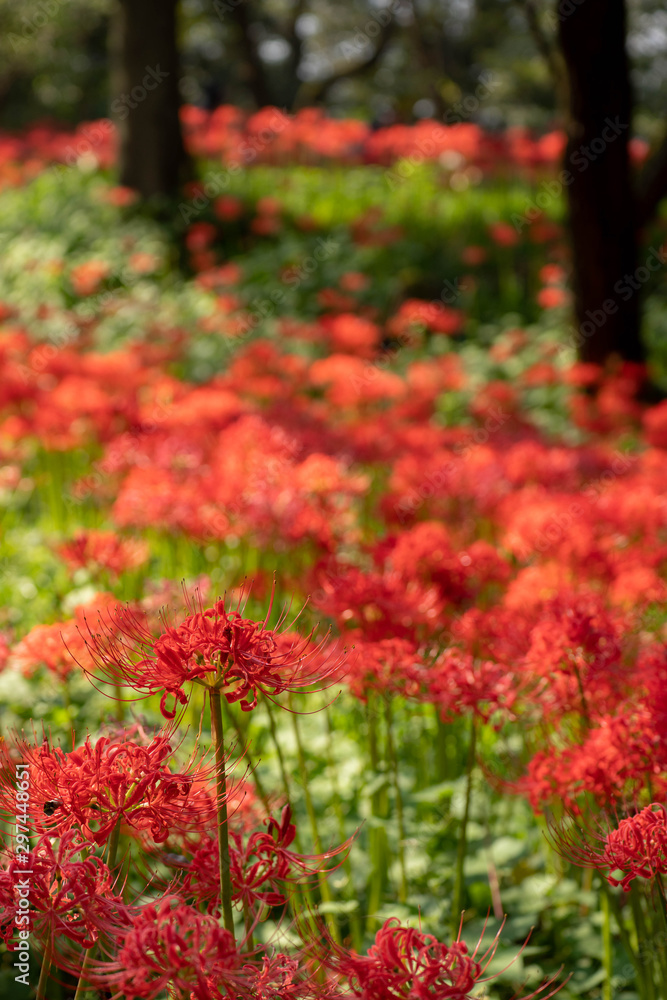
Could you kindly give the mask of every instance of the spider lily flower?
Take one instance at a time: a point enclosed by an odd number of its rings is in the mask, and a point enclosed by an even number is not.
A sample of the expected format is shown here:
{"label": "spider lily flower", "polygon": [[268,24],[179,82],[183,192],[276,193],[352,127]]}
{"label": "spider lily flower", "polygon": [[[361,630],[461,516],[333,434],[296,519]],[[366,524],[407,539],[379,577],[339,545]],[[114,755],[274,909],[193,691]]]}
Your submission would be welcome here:
{"label": "spider lily flower", "polygon": [[[435,997],[444,1000],[471,1000],[477,987],[494,979],[498,974],[486,975],[487,969],[497,950],[502,926],[487,949],[481,954],[483,934],[472,952],[460,937],[460,930],[456,940],[449,945],[439,942],[434,936],[413,928],[402,926],[397,918],[390,918],[378,932],[374,943],[365,956],[345,950],[329,941],[332,951],[335,972],[349,983],[351,996],[367,1000],[428,1000]],[[553,977],[522,1000],[528,1000],[541,994],[556,981]],[[557,992],[558,987],[542,998],[546,1000]]]}
{"label": "spider lily flower", "polygon": [[90,949],[99,941],[109,947],[116,936],[131,925],[131,910],[114,891],[114,877],[106,864],[91,852],[96,845],[82,839],[78,831],[70,830],[55,845],[50,834],[43,834],[28,853],[11,852],[6,859],[6,866],[0,870],[0,930],[5,943],[9,943],[26,910],[21,907],[22,885],[29,881],[30,931],[45,948],[50,943],[55,946],[54,961],[68,971],[76,971],[80,964],[81,949]]}
{"label": "spider lily flower", "polygon": [[[106,969],[99,963],[96,976],[97,982],[128,1000],[151,1000],[169,989],[170,995],[185,999],[193,996],[198,1000],[216,1000],[220,996],[237,996],[231,987],[238,988],[243,981],[240,956],[231,933],[222,927],[214,916],[203,914],[174,895],[165,895],[159,901],[146,904],[135,917],[130,928],[125,933],[115,962],[109,963]],[[220,983],[230,987],[229,993],[215,992]]]}
{"label": "spider lily flower", "polygon": [[131,926],[122,933],[122,942],[114,961],[96,963],[94,982],[126,1000],[152,1000],[167,991],[174,1000],[324,1000],[328,997],[343,999],[334,984],[323,986],[316,982],[307,960],[300,953],[288,956],[280,953],[241,952],[235,944],[232,935],[222,927],[214,915],[203,914],[177,896],[167,894],[158,901],[147,903],[134,918]]}
{"label": "spider lily flower", "polygon": [[[327,868],[331,860],[339,858],[349,849],[350,841],[322,854],[302,855],[290,850],[296,835],[290,807],[285,805],[279,819],[269,817],[264,830],[249,830],[232,826],[229,831],[230,863],[233,894],[232,900],[259,918],[263,908],[285,905],[289,897],[288,886],[317,876],[318,872],[329,873],[337,868],[342,860]],[[204,836],[194,846],[190,861],[176,865],[187,873],[182,886],[183,893],[196,899],[211,909],[219,904],[220,889],[214,840],[209,836]]]}
{"label": "spider lily flower", "polygon": [[[79,829],[85,838],[97,844],[105,844],[119,820],[132,833],[146,832],[157,843],[165,841],[174,827],[180,822],[186,805],[197,816],[194,798],[205,796],[207,805],[204,813],[212,816],[212,807],[205,785],[198,785],[194,793],[195,777],[206,771],[198,758],[193,758],[185,771],[173,773],[167,765],[174,752],[167,736],[159,734],[145,746],[131,740],[102,737],[93,742],[89,736],[83,745],[68,752],[52,747],[48,740],[39,746],[20,744],[22,760],[30,766],[31,786],[30,810],[33,829],[59,836],[72,829]],[[11,817],[14,803],[13,769],[9,760],[0,777],[0,812]]]}
{"label": "spider lily flower", "polygon": [[264,693],[271,697],[287,691],[293,692],[340,677],[341,654],[336,645],[327,650],[327,636],[317,644],[313,642],[314,628],[306,637],[281,629],[287,614],[282,614],[275,629],[267,628],[273,605],[273,590],[265,621],[259,622],[241,616],[241,598],[236,609],[230,611],[222,598],[209,608],[200,607],[175,626],[164,625],[164,631],[156,638],[143,620],[130,608],[119,608],[105,620],[100,619],[101,633],[89,631],[86,643],[102,682],[125,684],[144,697],[161,692],[161,710],[164,718],[175,718],[177,704],[188,704],[184,685],[195,681],[210,690],[219,690],[229,702],[238,702],[243,711],[250,711],[257,705],[258,695]]}
{"label": "spider lily flower", "polygon": [[[557,849],[572,862],[604,872],[608,883],[613,886],[621,886],[626,893],[630,891],[632,881],[636,878],[655,879],[667,873],[667,808],[661,803],[652,803],[634,815],[621,819],[615,828],[593,834],[600,846],[592,845],[577,827],[557,830],[554,834]],[[611,874],[615,871],[620,871],[623,877],[617,878]]]}

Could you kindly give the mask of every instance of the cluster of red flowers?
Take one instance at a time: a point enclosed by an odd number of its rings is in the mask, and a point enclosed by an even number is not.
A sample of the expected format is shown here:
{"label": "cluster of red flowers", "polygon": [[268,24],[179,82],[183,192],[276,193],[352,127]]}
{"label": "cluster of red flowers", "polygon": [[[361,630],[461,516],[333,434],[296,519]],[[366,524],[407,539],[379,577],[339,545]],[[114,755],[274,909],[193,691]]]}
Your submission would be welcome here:
{"label": "cluster of red flowers", "polygon": [[[94,441],[103,449],[94,469],[70,488],[73,502],[111,499],[111,520],[121,531],[81,531],[57,549],[69,566],[83,568],[104,588],[124,573],[147,574],[147,543],[136,534],[147,528],[180,533],[200,544],[244,542],[290,555],[280,573],[283,583],[312,602],[361,653],[350,660],[347,683],[360,698],[372,687],[435,703],[445,719],[471,710],[498,723],[522,710],[543,733],[517,785],[539,809],[555,798],[572,805],[583,791],[604,802],[637,792],[650,772],[654,789],[664,788],[665,698],[658,695],[665,671],[662,635],[645,630],[642,617],[665,597],[665,403],[644,410],[632,397],[639,373],[631,366],[607,376],[594,372],[600,391],[587,399],[586,442],[575,446],[543,437],[522,412],[520,394],[506,382],[473,388],[455,353],[407,364],[402,374],[381,368],[380,328],[356,316],[340,314],[322,326],[338,344],[337,353],[312,360],[263,339],[239,348],[226,371],[202,386],[179,381],[154,364],[155,343],[136,343],[106,356],[69,345],[44,357],[38,374],[30,365],[39,349],[8,315],[1,337],[0,428],[7,458],[20,467],[27,441],[62,450]],[[176,628],[169,627],[155,647],[142,609],[106,613],[108,628],[98,630],[90,610],[78,609],[73,620],[38,627],[10,650],[9,661],[29,674],[41,663],[62,678],[78,665],[91,674],[104,651],[114,650],[114,683],[137,683],[144,694],[160,691],[167,715],[185,698],[183,685],[228,662],[224,693],[250,710],[259,691],[278,693],[295,686],[321,658],[304,637],[286,640],[219,605],[195,611]],[[433,421],[438,397],[450,388],[467,404],[470,424],[448,427]],[[437,330],[443,310],[420,311],[412,300],[396,316]],[[622,435],[643,432],[644,445],[633,453],[621,449]],[[587,725],[573,737],[572,718],[583,715]],[[94,602],[97,609],[116,603],[110,595]],[[134,656],[143,641],[151,651]],[[343,353],[342,330],[350,336]]]}
{"label": "cluster of red flowers", "polygon": [[[200,753],[182,770],[174,770],[174,753],[169,732],[147,737],[138,726],[112,737],[101,736],[67,752],[48,742],[4,744],[0,770],[0,816],[7,822],[17,809],[16,761],[30,776],[25,818],[0,868],[0,929],[9,943],[24,908],[23,875],[30,874],[31,932],[43,946],[46,970],[51,963],[99,989],[110,989],[132,1000],[153,1000],[164,990],[183,1000],[366,998],[448,995],[453,1000],[466,1000],[484,976],[498,940],[479,959],[459,938],[450,946],[391,920],[384,924],[366,957],[307,932],[299,956],[253,947],[253,930],[275,910],[286,910],[294,888],[308,879],[327,877],[330,862],[347,849],[345,844],[320,855],[303,856],[292,849],[297,832],[287,805],[278,819],[265,815],[249,784],[221,785],[221,745],[216,743],[214,769]],[[228,610],[220,600],[211,609],[201,610],[155,636],[129,611],[116,611],[103,639],[89,631],[96,665],[121,671],[124,682],[137,691],[171,690],[178,674],[181,699],[185,681],[199,681],[233,701],[245,696],[244,709],[253,710],[259,691],[278,693],[320,681],[328,675],[327,658],[318,654],[316,668],[304,667],[310,636],[301,642]],[[139,903],[128,898],[128,869],[142,871],[132,844],[177,870],[177,877]],[[238,941],[225,911],[225,893],[229,904],[243,911],[244,937]],[[220,810],[223,803],[228,885],[221,862]],[[117,857],[121,837],[127,846],[122,863]],[[34,831],[36,843],[20,830]]]}
{"label": "cluster of red flowers", "polygon": [[[183,106],[181,116],[186,144],[193,155],[204,158],[220,158],[229,163],[314,164],[333,162],[349,164],[370,163],[389,165],[404,158],[415,157],[420,161],[439,158],[444,165],[470,164],[489,172],[508,167],[530,170],[553,166],[560,162],[565,144],[565,135],[554,131],[538,138],[525,128],[513,127],[500,134],[487,132],[471,121],[445,125],[437,121],[425,120],[412,125],[393,125],[374,130],[362,120],[329,118],[320,108],[305,108],[290,116],[278,108],[266,107],[252,114],[232,105],[222,105],[211,112],[192,106]],[[93,157],[104,168],[114,162],[117,142],[115,128],[109,119],[81,124],[71,131],[47,124],[35,126],[19,134],[0,133],[0,160],[5,180],[10,183],[21,182],[23,171],[6,169],[22,162],[28,169],[28,176],[37,172],[48,162],[71,163],[84,156]],[[638,162],[645,158],[649,147],[640,140],[632,140],[631,153]]]}
{"label": "cluster of red flowers", "polygon": [[[20,875],[27,865],[36,877],[33,929],[50,961],[117,995],[150,1000],[166,990],[178,998],[467,998],[485,979],[494,948],[482,954],[389,920],[365,956],[327,939],[295,903],[340,863],[348,844],[303,854],[290,802],[262,794],[260,783],[233,779],[222,732],[222,706],[240,724],[259,708],[294,710],[288,696],[336,685],[371,708],[386,702],[386,754],[391,765],[390,704],[394,698],[443,724],[464,718],[492,733],[521,721],[522,747],[511,767],[487,768],[487,777],[540,812],[566,809],[582,821],[604,809],[622,818],[595,842],[560,836],[563,851],[625,889],[638,877],[659,885],[667,871],[665,810],[647,804],[667,793],[667,653],[663,631],[667,553],[667,403],[649,407],[637,401],[640,366],[562,365],[552,344],[531,344],[531,363],[515,381],[476,378],[456,344],[466,330],[466,310],[410,296],[385,314],[362,299],[369,278],[357,270],[318,294],[315,319],[275,316],[259,337],[256,318],[239,293],[240,267],[215,257],[216,225],[198,219],[185,237],[202,306],[197,333],[228,353],[224,368],[204,382],[178,377],[190,359],[185,331],[158,323],[111,353],[94,349],[94,321],[72,311],[74,335],[59,343],[40,343],[19,308],[0,304],[0,492],[42,490],[57,452],[62,482],[60,537],[49,539],[55,571],[85,587],[24,636],[0,635],[0,666],[30,678],[43,667],[65,690],[73,675],[83,675],[117,699],[154,699],[170,728],[149,736],[140,725],[57,748],[51,738],[2,746],[0,807],[7,818],[14,812],[16,761],[31,769],[30,842],[19,837],[0,865],[0,926],[7,941],[21,904]],[[210,115],[189,108],[183,118],[193,151],[234,161],[239,142],[264,142],[261,160],[363,159],[386,164],[424,148],[484,165],[506,154],[472,125],[437,132],[435,123],[374,132],[357,122],[330,122],[308,111],[289,119],[270,108],[253,117],[226,107]],[[271,576],[332,625],[323,640],[284,612],[271,625],[276,583],[259,621],[248,612],[247,587],[235,598],[213,596],[205,578],[179,618],[157,609],[175,601],[175,584],[152,582],[161,544],[195,554],[196,565],[239,565],[250,550],[255,598],[269,593]],[[172,734],[199,695],[209,700],[212,746],[177,767]],[[552,390],[569,404],[576,437],[546,434],[531,417],[531,399]],[[107,261],[91,259],[63,273],[68,296],[89,300],[113,280]],[[287,954],[254,943],[258,926],[287,916],[301,925],[300,950]],[[534,142],[513,132],[502,140],[514,161],[535,168],[560,151],[561,136]],[[382,247],[398,237],[379,210],[370,210],[350,227],[358,247]],[[542,269],[541,306],[556,309],[565,302],[563,269],[554,261]],[[252,231],[269,236],[280,228],[281,201],[267,196],[258,201]],[[500,366],[524,350],[530,335],[516,328],[499,337],[488,354]],[[501,253],[524,239],[509,223],[488,222],[489,237]],[[223,194],[211,209],[225,226],[246,211],[236,198]],[[493,249],[472,245],[464,253],[465,268],[480,267]],[[131,898],[148,858],[162,874]],[[157,260],[138,253],[129,261],[137,274],[151,274]],[[59,137],[42,137],[49,157],[63,156]],[[36,319],[62,318],[55,306],[43,305]],[[84,530],[71,512],[95,510]],[[114,188],[115,204],[129,203],[133,193]],[[82,475],[81,451],[97,456]]]}

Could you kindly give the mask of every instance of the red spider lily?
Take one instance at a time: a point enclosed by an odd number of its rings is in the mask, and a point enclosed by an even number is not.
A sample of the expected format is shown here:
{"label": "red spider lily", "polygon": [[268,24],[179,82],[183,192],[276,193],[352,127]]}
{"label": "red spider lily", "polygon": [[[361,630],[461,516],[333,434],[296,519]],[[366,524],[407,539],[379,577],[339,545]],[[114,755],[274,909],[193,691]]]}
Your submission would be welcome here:
{"label": "red spider lily", "polygon": [[[232,993],[225,984],[221,989],[212,977],[207,980],[208,997],[212,1000],[329,1000],[345,1000],[335,983],[320,985],[315,979],[313,974],[309,974],[298,958],[279,953],[274,955],[265,955],[262,959],[261,965],[243,964],[241,971],[242,979],[238,980],[232,988]],[[192,992],[188,1000],[197,1000],[202,994],[198,992]]]}
{"label": "red spider lily", "polygon": [[544,803],[557,800],[576,816],[580,811],[580,797],[588,791],[600,806],[631,800],[646,786],[649,777],[656,792],[667,791],[664,777],[664,753],[659,736],[652,730],[650,713],[645,709],[613,716],[603,716],[595,726],[589,730],[582,744],[551,745],[537,751],[528,765],[527,773],[516,786],[518,791],[527,794],[535,811],[540,811]]}
{"label": "red spider lily", "polygon": [[442,618],[442,604],[435,586],[427,587],[415,581],[404,582],[396,573],[364,572],[356,567],[341,564],[332,560],[318,564],[312,574],[316,588],[315,603],[329,616],[336,619],[340,629],[355,625],[368,641],[397,637],[413,640],[420,631],[432,635]]}
{"label": "red spider lily", "polygon": [[91,530],[89,531],[77,531],[74,538],[59,547],[57,551],[71,568],[90,567],[95,570],[103,569],[116,576],[131,569],[135,569],[145,563],[149,557],[149,548],[144,540],[119,537],[115,532],[109,531]]}
{"label": "red spider lily", "polygon": [[12,650],[13,661],[17,669],[29,678],[42,664],[61,681],[66,680],[69,675],[85,664],[88,656],[84,643],[79,633],[76,621],[72,620],[67,622],[60,622],[48,625],[36,625]]}
{"label": "red spider lily", "polygon": [[419,695],[427,678],[427,673],[423,660],[414,643],[402,638],[389,638],[370,642],[362,638],[354,642],[354,652],[350,659],[350,667],[347,678],[350,691],[359,699],[365,701],[370,691],[379,691],[387,695],[400,694],[414,697]]}
{"label": "red spider lily", "polygon": [[[336,947],[335,965],[337,972],[348,979],[353,996],[368,1000],[427,1000],[434,997],[443,1000],[468,1000],[476,986],[494,979],[494,975],[484,975],[496,952],[502,927],[484,953],[479,955],[483,934],[472,953],[460,936],[450,946],[439,942],[435,937],[412,928],[401,926],[397,918],[393,918],[386,921],[376,935],[375,942],[365,957]],[[553,983],[552,978],[523,1000],[536,996]],[[552,990],[544,1000],[553,995],[557,990]]]}
{"label": "red spider lily", "polygon": [[[296,836],[296,827],[292,821],[290,806],[284,806],[279,820],[269,817],[266,830],[257,830],[247,833],[238,829],[229,829],[229,840],[233,901],[242,903],[244,908],[258,917],[263,907],[283,906],[287,902],[286,883],[295,882],[324,871],[333,871],[324,867],[329,860],[340,855],[348,849],[349,842],[321,855],[301,855],[289,849]],[[214,840],[208,836],[201,840],[195,849],[190,862],[179,866],[188,872],[181,888],[184,896],[191,895],[211,909],[219,904],[220,884]]]}
{"label": "red spider lily", "polygon": [[[653,879],[667,873],[667,808],[661,803],[652,803],[634,815],[620,820],[616,828],[608,831],[606,835],[596,833],[596,839],[603,845],[597,849],[585,839],[578,836],[577,828],[557,831],[554,838],[560,851],[571,860],[578,864],[609,872],[605,877],[611,886],[622,886],[624,892],[630,892],[631,882],[636,878]],[[610,873],[618,870],[624,873],[621,879],[616,878]]]}
{"label": "red spider lily", "polygon": [[444,720],[452,719],[471,709],[486,723],[495,712],[502,711],[511,714],[513,707],[526,685],[526,681],[502,664],[487,660],[479,660],[455,648],[449,648],[440,655],[429,672],[427,700],[437,706]]}
{"label": "red spider lily", "polygon": [[[9,943],[17,927],[26,924],[23,914],[29,914],[29,930],[43,944],[51,943],[58,946],[53,959],[64,968],[76,970],[77,962],[68,946],[90,949],[97,941],[110,941],[131,924],[131,910],[114,891],[114,880],[111,872],[99,857],[89,854],[94,845],[82,840],[77,831],[68,831],[55,847],[49,834],[42,835],[28,854],[10,853],[6,869],[0,871],[0,927],[5,943]],[[29,910],[20,905],[22,897],[29,899]],[[28,885],[27,896],[21,887]]]}
{"label": "red spider lily", "polygon": [[124,935],[116,962],[105,970],[100,967],[95,978],[102,984],[118,989],[118,994],[128,1000],[151,1000],[169,987],[171,996],[199,1000],[216,1000],[220,997],[239,997],[245,976],[241,968],[241,959],[231,934],[220,925],[215,917],[201,913],[177,897],[166,895],[159,902],[146,904],[134,919],[130,928]]}
{"label": "red spider lily", "polygon": [[66,680],[69,675],[78,669],[92,669],[93,665],[79,629],[85,620],[86,612],[96,612],[116,606],[118,603],[111,593],[99,592],[87,604],[78,606],[74,610],[74,618],[67,621],[35,626],[10,652],[15,666],[28,678],[42,665],[62,680]]}
{"label": "red spider lily", "polygon": [[342,999],[336,985],[320,985],[305,971],[303,958],[279,954],[263,957],[261,967],[245,965],[243,971],[247,977],[249,996],[256,1000],[324,1000],[329,997]]}
{"label": "red spider lily", "polygon": [[[69,752],[51,746],[47,739],[41,746],[20,745],[22,760],[29,765],[31,782],[30,805],[33,826],[36,830],[62,833],[76,827],[97,844],[105,843],[117,822],[121,821],[133,832],[147,831],[157,843],[166,840],[173,826],[179,822],[183,810],[191,797],[197,763],[194,759],[186,772],[174,773],[166,766],[173,751],[167,736],[157,736],[147,745],[101,737],[93,743],[88,737],[82,746]],[[14,810],[13,767],[9,761],[0,788],[0,809],[9,816]]]}
{"label": "red spider lily", "polygon": [[274,695],[311,686],[339,673],[340,655],[329,657],[321,654],[325,639],[318,646],[311,643],[314,629],[305,637],[295,633],[287,643],[279,630],[287,615],[283,613],[275,630],[266,627],[272,610],[274,590],[264,622],[243,618],[239,609],[228,611],[223,600],[218,600],[211,608],[198,610],[175,626],[165,626],[165,631],[156,639],[137,615],[130,608],[122,608],[111,615],[108,625],[100,635],[89,632],[88,648],[104,679],[126,684],[146,696],[162,691],[161,712],[167,718],[174,718],[176,709],[167,707],[167,698],[172,695],[176,703],[188,704],[183,685],[194,680],[211,689],[221,690],[228,702],[239,702],[243,711],[249,711],[256,707],[259,692]]}

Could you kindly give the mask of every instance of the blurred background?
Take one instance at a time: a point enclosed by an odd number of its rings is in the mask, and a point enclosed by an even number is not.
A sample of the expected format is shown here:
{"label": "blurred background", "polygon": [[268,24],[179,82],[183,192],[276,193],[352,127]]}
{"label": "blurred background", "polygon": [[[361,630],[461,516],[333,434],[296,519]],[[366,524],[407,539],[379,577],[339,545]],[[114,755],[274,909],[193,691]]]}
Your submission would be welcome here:
{"label": "blurred background", "polygon": [[[484,183],[481,198],[466,200],[465,221],[477,214],[494,244],[507,250],[497,281],[496,312],[505,313],[537,295],[515,243],[549,243],[536,221],[564,226],[563,241],[533,262],[560,266],[569,291],[545,296],[551,309],[567,307],[574,322],[569,336],[582,361],[605,367],[613,359],[644,366],[653,354],[653,385],[665,380],[659,346],[665,341],[662,200],[667,191],[667,11],[658,0],[352,0],[333,4],[312,0],[36,0],[17,6],[1,0],[0,127],[4,163],[33,161],[28,176],[45,162],[103,170],[137,195],[141,205],[162,203],[161,220],[182,243],[195,212],[179,212],[174,199],[197,196],[189,184],[204,183],[213,162],[240,169],[267,163],[278,165],[393,167],[398,173],[369,173],[377,192],[366,204],[356,203],[351,218],[373,205],[408,227],[424,209],[424,221],[444,210],[439,190],[461,194]],[[452,239],[451,225],[437,236],[424,224],[416,240],[434,264],[401,282],[406,295],[437,296],[449,269],[428,244]],[[234,257],[233,222],[221,207],[220,260]],[[265,196],[295,180],[275,174],[261,182],[258,191],[238,190],[241,199]],[[413,202],[389,195],[410,176]],[[359,187],[347,179],[341,201],[353,205]],[[645,325],[645,304],[657,294],[659,306]],[[519,322],[534,319],[534,309],[520,307]],[[426,162],[434,168],[414,178]],[[508,185],[521,180],[510,198]]]}
{"label": "blurred background", "polygon": [[[516,124],[547,130],[560,117],[558,102],[566,81],[558,50],[556,5],[539,0],[396,0],[325,2],[321,0],[181,0],[176,9],[180,69],[179,90],[182,101],[209,109],[225,103],[251,108],[271,104],[291,111],[303,105],[322,104],[334,115],[360,117],[380,123],[404,122],[456,113],[457,102],[474,89],[484,71],[495,74],[495,92],[474,117],[485,128],[499,129]],[[70,123],[108,116],[113,98],[114,24],[122,12],[119,0],[30,0],[19,5],[1,0],[0,122],[4,128],[16,128],[47,117]],[[627,40],[637,105],[635,126],[645,138],[657,137],[664,121],[667,75],[667,11],[659,0],[632,0],[628,4]],[[126,7],[131,17],[141,18],[145,4],[138,2]]]}

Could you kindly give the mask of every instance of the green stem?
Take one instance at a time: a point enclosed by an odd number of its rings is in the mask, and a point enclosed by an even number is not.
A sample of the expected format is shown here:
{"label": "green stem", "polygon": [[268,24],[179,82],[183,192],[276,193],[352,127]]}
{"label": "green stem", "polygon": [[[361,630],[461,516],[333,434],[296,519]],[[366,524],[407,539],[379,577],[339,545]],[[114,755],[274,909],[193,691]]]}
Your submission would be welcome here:
{"label": "green stem", "polygon": [[622,911],[617,899],[613,894],[604,876],[600,875],[601,886],[603,895],[615,917],[622,943],[635,969],[639,987],[642,986],[643,978],[638,957],[633,947],[626,927],[623,918]]}
{"label": "green stem", "polygon": [[117,710],[118,721],[121,722],[125,719],[125,704],[122,698],[122,691],[120,683],[115,683],[114,688],[114,693]]}
{"label": "green stem", "polygon": [[232,906],[232,893],[229,845],[227,804],[227,790],[225,764],[224,734],[222,716],[220,691],[209,687],[212,731],[215,749],[217,804],[217,829],[221,898],[224,927],[234,936],[234,920]]}
{"label": "green stem", "polygon": [[435,743],[436,759],[436,782],[443,782],[447,780],[448,772],[447,737],[450,728],[443,722],[440,716],[440,709],[438,705],[433,705],[436,721],[436,739]]}
{"label": "green stem", "polygon": [[288,776],[284,758],[277,732],[275,720],[269,699],[265,698],[264,700],[269,722],[270,733],[276,750],[284,793],[287,803],[291,804],[291,799]]}
{"label": "green stem", "polygon": [[471,720],[469,749],[466,770],[466,785],[465,802],[458,843],[453,895],[452,899],[451,922],[452,931],[455,936],[459,930],[463,901],[464,871],[465,856],[467,845],[467,829],[469,817],[472,790],[476,748],[476,721],[474,715]]}
{"label": "green stem", "polygon": [[68,682],[65,678],[63,681],[63,700],[67,718],[68,731],[73,732],[74,728],[72,713],[72,705],[69,691]]}
{"label": "green stem", "polygon": [[[332,785],[332,797],[338,823],[340,843],[345,843],[346,837],[345,824],[337,772],[333,750],[333,737],[334,731],[329,707],[324,707],[324,712],[327,724],[327,763]],[[350,916],[350,927],[353,948],[359,953],[363,946],[361,921],[358,912],[353,912]],[[353,890],[354,884],[352,867],[349,854],[348,853],[343,864],[350,886]]]}
{"label": "green stem", "polygon": [[612,973],[613,969],[611,924],[609,898],[604,892],[601,896],[601,905],[603,921],[603,965],[605,973],[605,977],[602,984],[602,1000],[612,1000]]}
{"label": "green stem", "polygon": [[[371,863],[367,890],[368,912],[366,923],[366,933],[373,933],[376,925],[375,913],[380,909],[390,863],[387,834],[385,827],[376,823],[369,827],[368,839],[370,859]],[[380,756],[378,743],[373,691],[368,692],[366,711],[369,755],[372,777],[376,782],[380,774]],[[375,819],[386,819],[385,800],[379,789],[370,796],[371,815]]]}
{"label": "green stem", "polygon": [[655,945],[661,972],[662,984],[662,989],[661,993],[664,998],[667,998],[667,956],[665,952],[665,945],[667,945],[667,903],[661,875],[657,874],[654,879],[658,895],[657,906],[659,913],[658,920],[660,928],[655,935],[659,942]]}
{"label": "green stem", "polygon": [[[317,816],[309,789],[307,768],[299,728],[297,714],[292,710],[290,713],[292,720],[297,749],[299,769],[303,786],[305,805],[311,828],[312,836],[316,852],[322,854],[323,850],[317,824]],[[318,880],[322,901],[328,903],[332,901],[332,894],[326,876],[323,872],[318,871]],[[340,937],[336,921],[332,913],[327,913],[326,917],[328,926],[335,942],[340,944]]]}
{"label": "green stem", "polygon": [[584,733],[590,729],[590,714],[581,674],[577,666],[575,664],[574,670],[582,705],[582,717],[584,724]]}
{"label": "green stem", "polygon": [[391,770],[396,804],[398,832],[398,855],[400,875],[399,901],[406,904],[408,893],[408,887],[405,857],[405,829],[403,801],[399,781],[399,771],[393,736],[393,723],[390,699],[385,697],[385,710],[387,734],[387,755]]}
{"label": "green stem", "polygon": [[86,974],[89,966],[92,960],[92,957],[95,950],[95,945],[87,949],[79,974],[79,978],[74,998],[74,1000],[81,1000],[84,994],[89,988],[86,984]]}
{"label": "green stem", "polygon": [[[265,697],[264,701],[269,723],[269,727],[273,743],[276,750],[284,793],[287,804],[291,806],[291,797],[287,770],[271,705],[270,699]],[[307,886],[301,884],[297,890],[304,902],[309,921],[315,926],[314,909],[310,892]],[[297,827],[294,842],[298,852],[303,853],[301,837]]]}
{"label": "green stem", "polygon": [[53,946],[51,938],[49,938],[44,953],[36,995],[36,1000],[47,1000],[46,995],[46,989],[48,982],[51,966],[51,962]]}
{"label": "green stem", "polygon": [[245,946],[250,953],[254,949],[252,926],[252,918],[248,904],[245,901],[243,904],[244,924],[246,937]]}
{"label": "green stem", "polygon": [[[642,943],[649,940],[645,919],[637,889],[636,884],[631,887],[629,895],[630,901],[636,933],[637,940],[640,947]],[[643,1000],[656,1000],[656,996],[651,968],[646,970],[646,974],[640,973],[638,968],[638,978],[643,980]],[[653,967],[653,961],[649,964]]]}
{"label": "green stem", "polygon": [[121,817],[119,816],[113,828],[108,842],[107,853],[107,865],[109,869],[113,869],[116,865],[117,853],[120,839]]}

